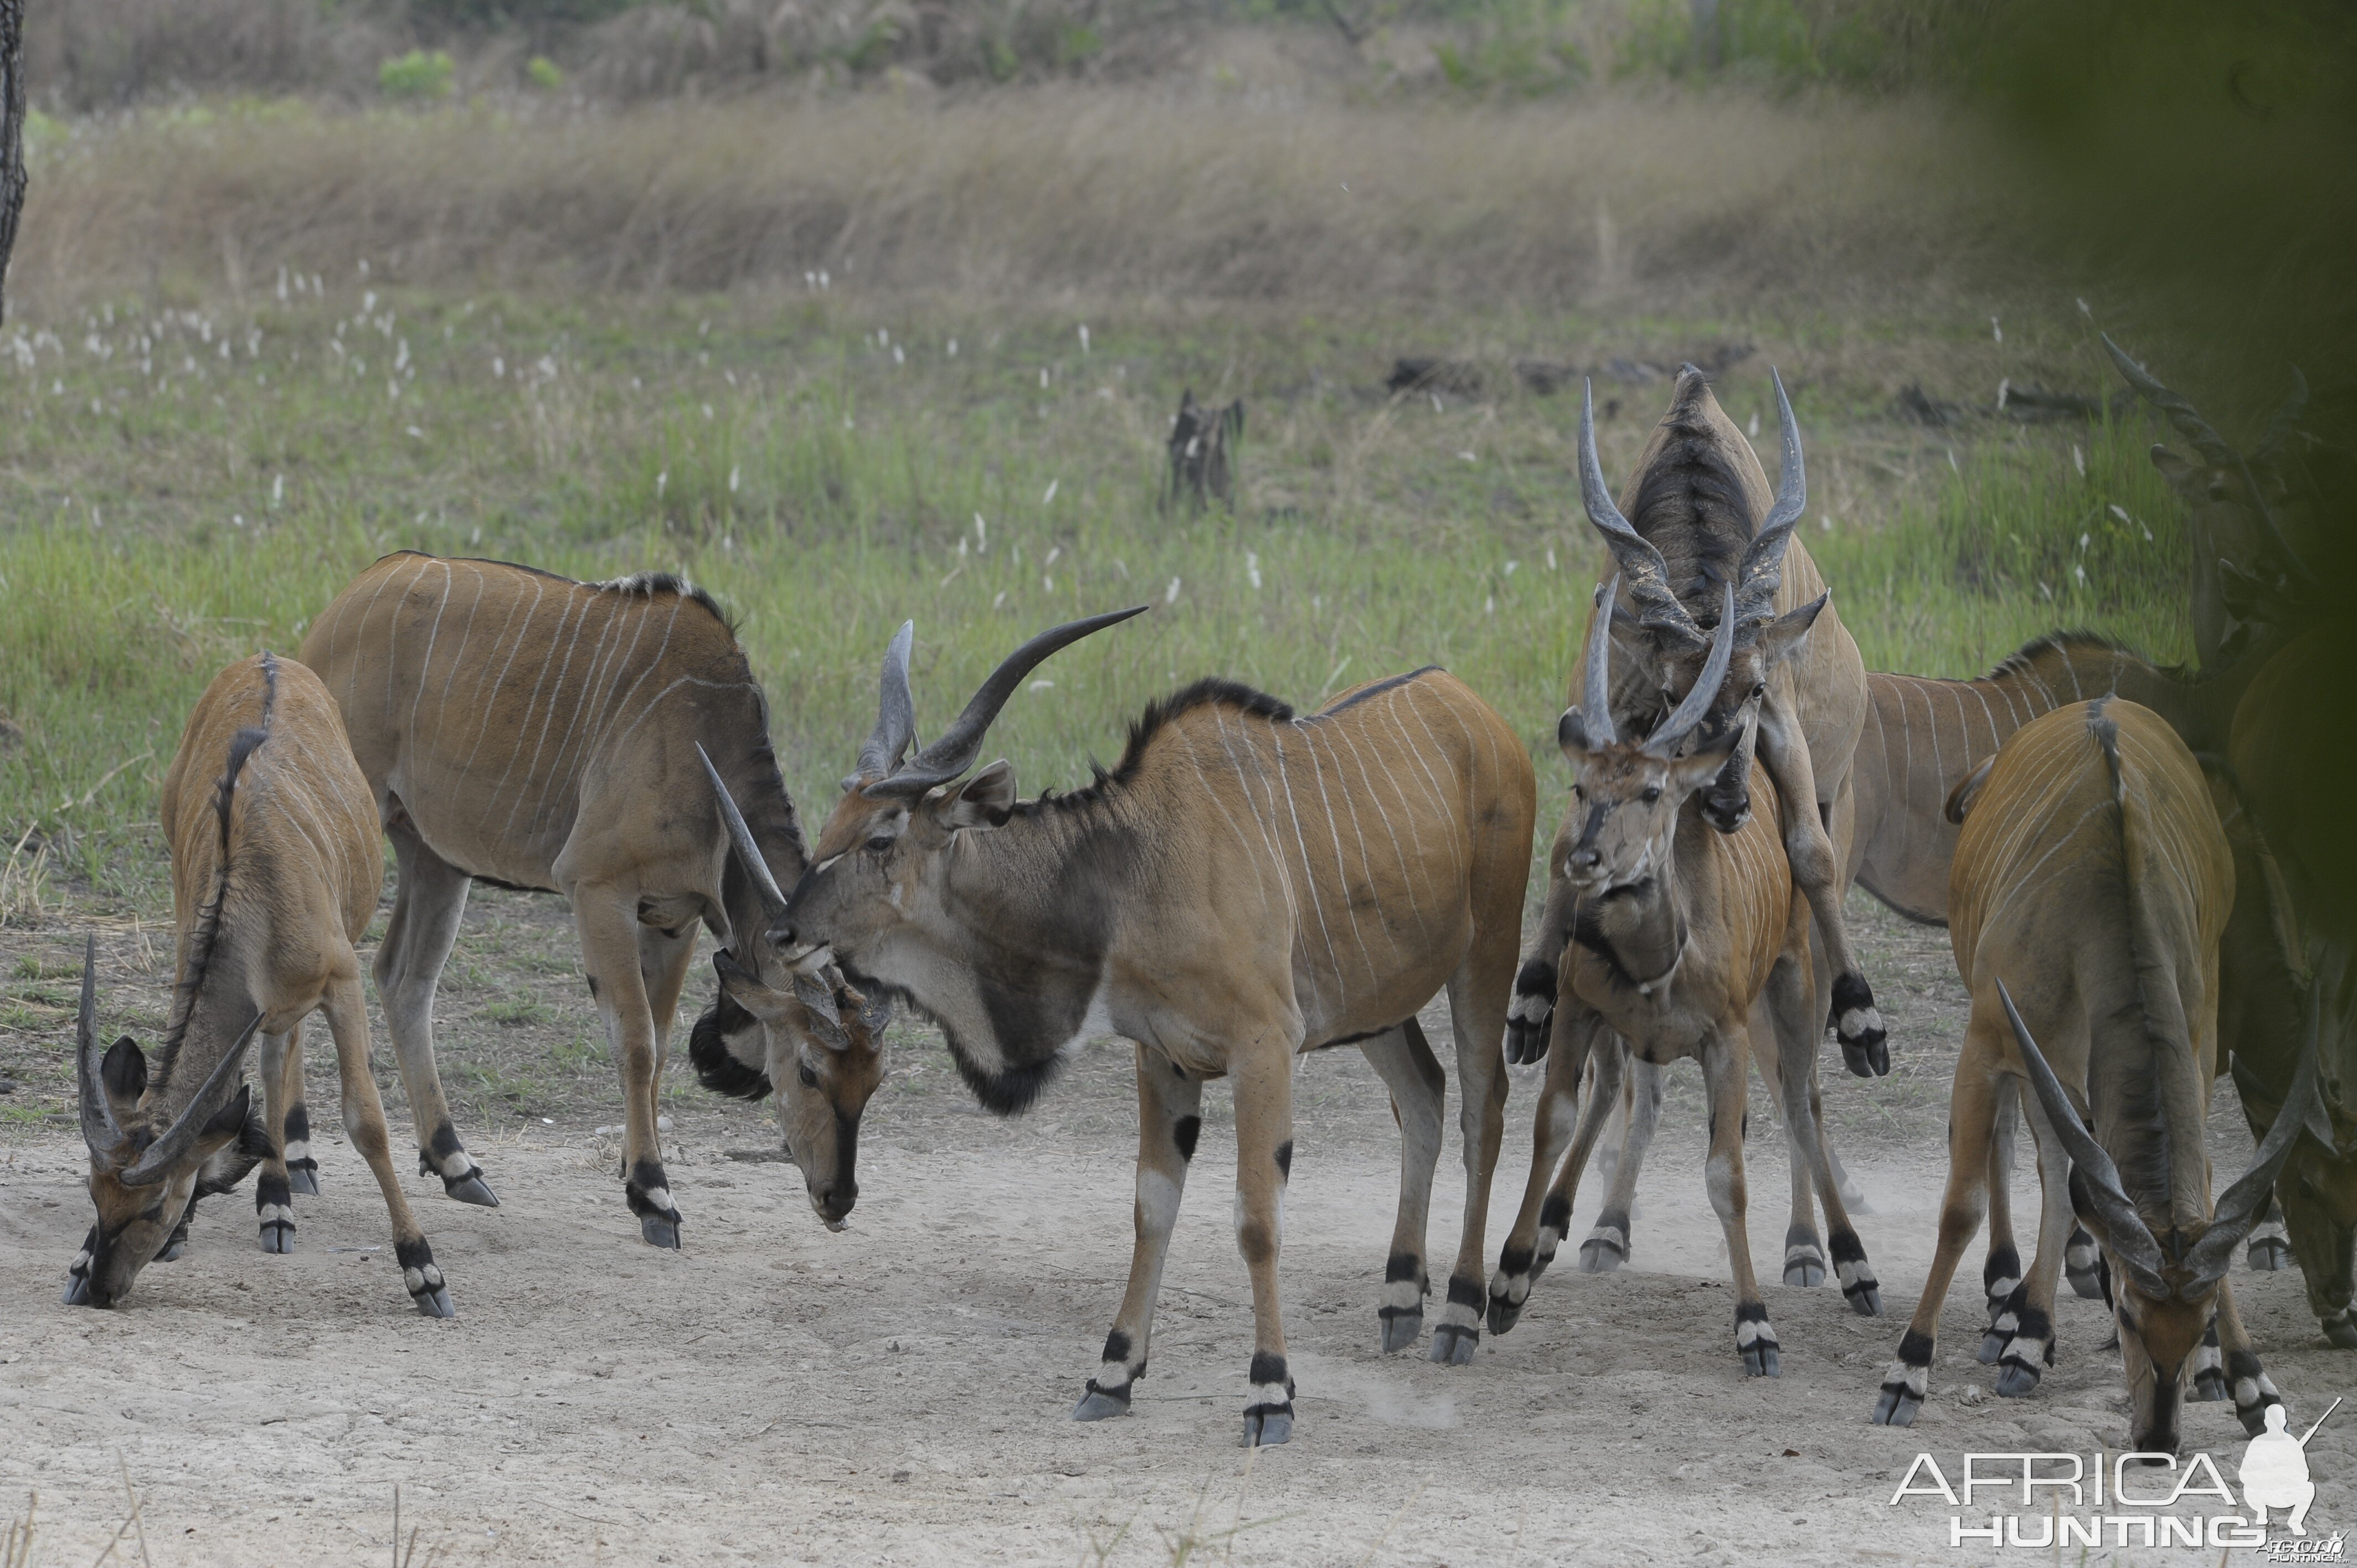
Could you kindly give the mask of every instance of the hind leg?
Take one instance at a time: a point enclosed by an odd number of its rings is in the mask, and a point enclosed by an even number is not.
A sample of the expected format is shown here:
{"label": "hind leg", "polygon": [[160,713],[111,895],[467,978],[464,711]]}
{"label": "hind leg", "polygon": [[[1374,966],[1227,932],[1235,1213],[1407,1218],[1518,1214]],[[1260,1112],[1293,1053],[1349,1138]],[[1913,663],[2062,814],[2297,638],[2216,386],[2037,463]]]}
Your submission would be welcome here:
{"label": "hind leg", "polygon": [[1527,836],[1515,850],[1510,887],[1503,877],[1480,891],[1488,897],[1470,954],[1448,983],[1458,1068],[1460,1131],[1466,1179],[1464,1221],[1439,1322],[1436,1326],[1428,1359],[1445,1365],[1464,1365],[1471,1360],[1484,1317],[1486,1232],[1491,1187],[1501,1145],[1507,1086],[1503,1045],[1507,1011],[1514,972],[1528,845]]}
{"label": "hind leg", "polygon": [[1406,1348],[1422,1337],[1423,1298],[1429,1291],[1426,1250],[1432,1184],[1442,1143],[1446,1077],[1416,1020],[1411,1017],[1399,1027],[1360,1043],[1361,1048],[1390,1090],[1393,1110],[1402,1135],[1400,1198],[1379,1313],[1382,1349],[1386,1355]]}
{"label": "hind leg", "polygon": [[281,1254],[292,1252],[296,1228],[293,1219],[289,1174],[285,1154],[284,1121],[288,1112],[287,1085],[290,1077],[299,1083],[300,1022],[285,1035],[262,1036],[258,1071],[264,1089],[264,1117],[271,1147],[256,1176],[255,1204],[262,1248],[265,1252]]}
{"label": "hind leg", "polygon": [[398,800],[388,798],[383,808],[386,835],[394,846],[399,890],[373,969],[420,1150],[420,1174],[439,1176],[450,1197],[494,1208],[498,1202],[456,1132],[434,1057],[431,1015],[439,976],[452,949],[467,901],[470,879],[427,847]]}
{"label": "hind leg", "polygon": [[[1491,1334],[1503,1334],[1514,1326],[1533,1286],[1566,1231],[1578,1181],[1605,1121],[1620,1097],[1621,1049],[1619,1041],[1594,1015],[1574,1004],[1564,1007],[1558,1047],[1549,1056],[1534,1116],[1533,1160],[1523,1204],[1501,1250],[1497,1271],[1490,1284],[1487,1319]],[[1597,1066],[1584,1107],[1578,1101],[1579,1079],[1590,1057]]]}
{"label": "hind leg", "polygon": [[2279,1272],[2291,1266],[2294,1255],[2286,1227],[2280,1198],[2272,1198],[2267,1211],[2249,1237],[2246,1249],[2247,1267],[2254,1272]]}
{"label": "hind leg", "polygon": [[300,1025],[287,1037],[283,1064],[284,1113],[274,1118],[274,1130],[277,1133],[292,1194],[318,1196],[317,1165],[310,1150],[310,1130],[305,1092]]}
{"label": "hind leg", "polygon": [[2040,1191],[2040,1213],[2038,1245],[2029,1273],[1993,1314],[1988,1337],[2002,1339],[1995,1391],[2001,1397],[2018,1398],[2031,1393],[2055,1359],[2054,1303],[2060,1271],[2058,1255],[2067,1252],[2066,1237],[2075,1224],[2069,1194],[2069,1164],[2043,1109],[2028,1096],[2025,1084],[2008,1076],[1999,1081],[2000,1092],[2007,1087],[2030,1120],[2036,1138]]}
{"label": "hind leg", "polygon": [[2011,1217],[2010,1188],[2019,1117],[2019,1098],[2013,1079],[2007,1078],[1999,1080],[1995,1091],[1994,1114],[1988,1157],[1988,1208],[1989,1245],[1984,1267],[1984,1295],[1990,1321],[1976,1358],[1983,1365],[1996,1365],[2012,1331],[1999,1326],[1998,1321],[2021,1282],[2023,1272]]}
{"label": "hind leg", "polygon": [[1616,1051],[1627,1065],[1626,1137],[1610,1171],[1602,1207],[1587,1238],[1581,1244],[1577,1267],[1585,1273],[1614,1273],[1626,1262],[1632,1250],[1631,1226],[1636,1205],[1634,1191],[1647,1153],[1657,1128],[1663,1099],[1663,1069],[1636,1057],[1616,1035],[1604,1045],[1607,1051]]}
{"label": "hind leg", "polygon": [[434,1317],[455,1317],[455,1306],[443,1274],[406,1199],[391,1156],[389,1133],[371,1061],[367,1019],[357,971],[330,985],[323,1007],[337,1047],[345,1133],[376,1180],[388,1212],[404,1286],[418,1313]]}

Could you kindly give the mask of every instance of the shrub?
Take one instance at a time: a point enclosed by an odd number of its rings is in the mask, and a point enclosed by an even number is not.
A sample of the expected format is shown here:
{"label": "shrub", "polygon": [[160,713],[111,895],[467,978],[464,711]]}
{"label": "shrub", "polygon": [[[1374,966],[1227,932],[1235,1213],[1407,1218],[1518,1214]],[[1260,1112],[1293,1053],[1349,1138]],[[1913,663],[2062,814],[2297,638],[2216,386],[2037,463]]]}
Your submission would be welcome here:
{"label": "shrub", "polygon": [[534,55],[527,64],[525,73],[528,81],[533,87],[544,91],[555,91],[564,84],[565,73],[553,60],[543,55]]}
{"label": "shrub", "polygon": [[411,49],[407,54],[384,60],[379,68],[378,80],[381,91],[390,98],[420,101],[436,101],[450,97],[456,64],[447,51]]}

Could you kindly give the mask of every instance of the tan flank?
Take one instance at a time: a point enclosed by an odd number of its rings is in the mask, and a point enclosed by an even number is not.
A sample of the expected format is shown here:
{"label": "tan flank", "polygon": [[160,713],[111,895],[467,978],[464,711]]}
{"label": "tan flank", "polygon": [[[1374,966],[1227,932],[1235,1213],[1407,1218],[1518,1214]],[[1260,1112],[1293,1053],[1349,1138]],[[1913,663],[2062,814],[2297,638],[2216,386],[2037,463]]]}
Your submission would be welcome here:
{"label": "tan flank", "polygon": [[[1751,1266],[1742,1153],[1749,1061],[1755,1038],[1769,1057],[1792,1147],[1795,1206],[1786,1277],[1804,1260],[1817,1261],[1811,1186],[1826,1206],[1833,1260],[1848,1301],[1861,1314],[1879,1313],[1878,1285],[1845,1208],[1823,1141],[1807,903],[1794,886],[1774,822],[1776,794],[1763,764],[1749,764],[1749,788],[1769,810],[1726,834],[1706,822],[1699,792],[1719,777],[1745,739],[1737,725],[1695,740],[1731,672],[1736,596],[1727,583],[1704,664],[1679,706],[1641,740],[1620,738],[1611,710],[1611,588],[1599,592],[1582,668],[1582,700],[1562,715],[1557,739],[1576,771],[1575,800],[1549,854],[1561,881],[1548,903],[1563,960],[1554,1011],[1564,1027],[1534,1113],[1534,1159],[1523,1202],[1490,1287],[1490,1323],[1496,1333],[1512,1327],[1566,1230],[1585,1162],[1622,1094],[1623,1048],[1654,1069],[1690,1057],[1703,1067],[1712,1130],[1705,1186],[1726,1233],[1736,1289],[1735,1340],[1747,1373],[1778,1376],[1780,1348]],[[1629,1198],[1642,1143],[1632,1138],[1591,1244],[1625,1252]],[[1591,1059],[1597,1069],[1586,1106],[1578,1105],[1579,1080]]]}
{"label": "tan flank", "polygon": [[1451,1365],[1469,1361],[1479,1334],[1482,1232],[1506,1090],[1501,1047],[1534,813],[1532,766],[1511,727],[1458,680],[1433,668],[1361,686],[1314,715],[1228,682],[1202,682],[1147,708],[1118,767],[1079,793],[1022,801],[1004,760],[968,777],[992,718],[1026,673],[1057,648],[1134,610],[1071,624],[1035,639],[1004,663],[947,732],[904,765],[911,730],[904,632],[887,659],[882,714],[776,935],[801,962],[833,955],[857,983],[886,986],[942,1024],[963,1076],[986,1105],[1006,1113],[1036,1097],[1063,1055],[1089,1037],[1113,1034],[1135,1042],[1141,1115],[1134,1253],[1128,1288],[1078,1418],[1122,1414],[1145,1368],[1163,1262],[1199,1131],[1203,1080],[1232,1075],[1237,1135],[1236,1238],[1252,1276],[1255,1332],[1246,1442],[1284,1442],[1293,1421],[1277,1272],[1284,1192],[1293,1159],[1292,1075],[1298,1052],[1358,1043],[1390,1087],[1404,1135],[1403,1187],[1381,1317],[1386,1350],[1420,1337],[1426,1206],[1439,1144],[1444,1075],[1416,1024],[1417,1011],[1446,987],[1456,1033],[1468,1189],[1464,1229],[1430,1356]]}
{"label": "tan flank", "polygon": [[[90,1150],[97,1220],[70,1270],[65,1301],[106,1307],[121,1300],[146,1262],[178,1257],[196,1199],[231,1188],[259,1162],[256,1200],[264,1251],[293,1250],[289,1155],[315,1169],[301,1146],[301,1020],[321,1011],[336,1043],[348,1136],[368,1162],[388,1209],[405,1288],[421,1313],[454,1316],[452,1297],[399,1185],[371,1062],[367,1018],[354,946],[374,913],[382,875],[373,811],[333,701],[307,667],[264,652],[216,676],[193,710],[162,790],[161,817],[173,859],[176,982],[168,1029],[153,1062],[127,1035],[100,1057],[95,1017],[95,938],[86,956],[76,1055],[81,1127]],[[259,1035],[265,1112],[255,1120],[242,1073],[246,1047]]]}
{"label": "tan flank", "polygon": [[1986,771],[1958,788],[1953,810],[1964,822],[1951,873],[1951,941],[1974,1004],[1950,1107],[1950,1172],[1931,1275],[1873,1412],[1877,1423],[1910,1425],[1925,1394],[1938,1317],[1961,1252],[1979,1226],[1987,1197],[1998,1103],[2018,1080],[2038,1140],[2043,1201],[2036,1261],[1992,1319],[2001,1396],[2027,1396],[2054,1357],[2053,1300],[2074,1207],[2106,1258],[2131,1401],[2131,1441],[2137,1450],[2175,1453],[2181,1398],[2232,1399],[2253,1434],[2277,1396],[2261,1369],[2224,1279],[2236,1248],[2266,1208],[2273,1178],[2314,1099],[2313,1060],[2303,1064],[2288,1105],[2246,1174],[2213,1204],[2203,1133],[2216,1058],[2220,942],[2236,896],[2233,856],[2199,764],[2162,717],[2133,703],[2107,698],[2059,709],[2021,728]]}
{"label": "tan flank", "polygon": [[[855,1194],[852,1144],[834,1130],[861,1111],[881,1071],[868,1019],[837,1020],[834,985],[791,983],[755,942],[771,878],[791,885],[805,865],[803,836],[770,747],[765,699],[724,616],[706,596],[665,575],[586,585],[513,564],[402,553],[380,560],[340,594],[307,636],[303,652],[340,705],[356,757],[399,865],[399,891],[374,972],[415,1118],[423,1164],[462,1199],[495,1202],[453,1128],[434,1068],[431,1002],[474,879],[564,894],[575,912],[588,986],[604,1023],[624,1089],[624,1194],[651,1244],[677,1247],[681,1223],[661,1158],[654,1099],[700,921],[727,945],[717,962],[729,993],[697,1024],[694,1055],[707,1079],[756,1098],[776,1086],[789,1144],[822,1218],[839,1225]],[[740,803],[759,844],[758,879],[735,867],[698,746]]]}

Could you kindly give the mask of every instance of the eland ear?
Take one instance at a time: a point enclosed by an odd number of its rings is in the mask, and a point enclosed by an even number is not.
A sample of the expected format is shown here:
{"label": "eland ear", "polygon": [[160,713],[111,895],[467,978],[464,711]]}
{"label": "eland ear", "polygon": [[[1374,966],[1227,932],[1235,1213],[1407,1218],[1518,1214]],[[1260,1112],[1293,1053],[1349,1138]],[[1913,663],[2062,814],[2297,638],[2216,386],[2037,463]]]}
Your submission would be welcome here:
{"label": "eland ear", "polygon": [[206,1142],[235,1138],[242,1133],[252,1114],[252,1085],[241,1084],[237,1093],[230,1098],[203,1127],[199,1137]]}
{"label": "eland ear", "polygon": [[117,1118],[124,1116],[136,1107],[145,1092],[148,1079],[148,1069],[143,1051],[128,1035],[119,1037],[102,1058],[100,1079]]}
{"label": "eland ear", "polygon": [[1996,757],[1993,753],[1955,786],[1948,797],[1943,811],[1944,817],[1951,824],[1962,824],[1988,778]]}
{"label": "eland ear", "polygon": [[1566,708],[1558,722],[1557,732],[1558,746],[1566,757],[1575,768],[1584,766],[1589,753],[1598,747],[1590,736],[1586,721],[1578,706]]}
{"label": "eland ear", "polygon": [[1770,622],[1762,630],[1760,640],[1763,670],[1772,670],[1803,650],[1815,621],[1829,601],[1829,592]]}
{"label": "eland ear", "polygon": [[1004,758],[993,762],[972,777],[948,789],[934,807],[942,824],[952,832],[994,829],[1005,825],[1017,801],[1017,786],[1012,765]]}
{"label": "eland ear", "polygon": [[2151,463],[2168,483],[2181,494],[2190,496],[2201,487],[2206,470],[2203,465],[2176,453],[2166,445],[2157,444],[2148,452]]}

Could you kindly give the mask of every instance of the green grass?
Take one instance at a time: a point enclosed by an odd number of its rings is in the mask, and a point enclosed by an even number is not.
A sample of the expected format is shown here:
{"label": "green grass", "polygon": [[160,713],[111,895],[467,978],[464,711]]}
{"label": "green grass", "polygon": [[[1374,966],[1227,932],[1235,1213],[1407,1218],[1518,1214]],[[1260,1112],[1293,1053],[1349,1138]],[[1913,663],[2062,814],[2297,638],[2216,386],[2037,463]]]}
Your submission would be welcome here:
{"label": "green grass", "polygon": [[[1081,319],[809,298],[529,298],[367,293],[358,282],[324,298],[167,309],[130,302],[0,348],[0,715],[24,727],[25,745],[0,757],[0,852],[37,827],[59,875],[156,908],[167,887],[154,801],[185,713],[220,666],[264,645],[289,652],[332,595],[377,555],[404,547],[505,557],[585,577],[666,567],[708,585],[733,612],[769,695],[787,782],[815,816],[871,722],[876,662],[894,626],[913,616],[920,725],[937,727],[1003,653],[1046,623],[1128,602],[1155,612],[1056,658],[993,733],[1027,789],[1077,783],[1150,697],[1202,673],[1226,673],[1307,704],[1360,680],[1437,661],[1493,702],[1533,746],[1552,813],[1560,771],[1550,742],[1587,595],[1604,561],[1576,499],[1576,395],[1387,399],[1379,384],[1393,354],[1460,344],[1507,390],[1517,354],[1591,361],[1757,334],[1763,349],[1723,378],[1720,395],[1737,420],[1773,419],[1765,376],[1771,353],[1793,388],[1811,460],[1808,541],[1872,667],[1968,674],[2055,625],[2092,625],[2168,659],[2183,655],[2183,551],[2178,515],[2143,456],[2146,426],[1924,433],[1887,413],[1888,364],[1921,361],[1976,382],[1986,363],[2092,390],[2103,372],[2074,325],[2008,325],[2022,360],[1994,360],[1957,324],[1610,321],[1577,317],[1322,317],[1140,306],[1127,317]],[[1239,511],[1167,516],[1157,506],[1167,419],[1186,387],[1249,403]],[[1662,382],[1598,385],[1622,407],[1600,427],[1607,469],[1623,475],[1668,392]]]}

